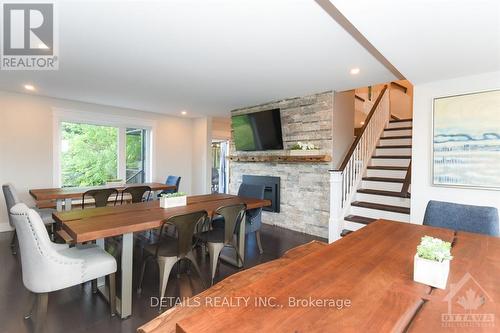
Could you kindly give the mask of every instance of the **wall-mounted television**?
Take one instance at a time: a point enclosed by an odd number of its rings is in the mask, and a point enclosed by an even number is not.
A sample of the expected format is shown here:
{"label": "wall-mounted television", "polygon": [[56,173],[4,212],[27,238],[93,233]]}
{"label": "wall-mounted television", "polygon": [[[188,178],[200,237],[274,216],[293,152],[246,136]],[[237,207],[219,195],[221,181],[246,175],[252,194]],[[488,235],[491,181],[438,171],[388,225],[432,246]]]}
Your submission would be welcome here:
{"label": "wall-mounted television", "polygon": [[274,109],[240,115],[232,116],[233,141],[234,140],[236,150],[241,151],[281,150],[283,149],[282,129],[281,124],[280,109]]}

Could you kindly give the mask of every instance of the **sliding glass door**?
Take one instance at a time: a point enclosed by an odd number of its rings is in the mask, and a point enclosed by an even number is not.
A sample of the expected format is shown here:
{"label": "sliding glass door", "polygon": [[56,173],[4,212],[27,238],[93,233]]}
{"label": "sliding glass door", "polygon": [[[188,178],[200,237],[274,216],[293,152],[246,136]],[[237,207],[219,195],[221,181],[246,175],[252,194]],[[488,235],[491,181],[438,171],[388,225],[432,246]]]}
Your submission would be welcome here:
{"label": "sliding glass door", "polygon": [[144,183],[146,178],[146,130],[138,128],[126,128],[126,183]]}

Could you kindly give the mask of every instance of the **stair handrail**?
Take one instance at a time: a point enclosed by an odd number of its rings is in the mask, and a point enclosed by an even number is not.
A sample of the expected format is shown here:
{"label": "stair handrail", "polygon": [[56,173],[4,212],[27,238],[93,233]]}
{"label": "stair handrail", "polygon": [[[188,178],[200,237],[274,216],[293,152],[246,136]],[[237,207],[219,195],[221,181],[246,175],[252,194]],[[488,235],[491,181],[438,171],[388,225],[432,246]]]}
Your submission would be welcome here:
{"label": "stair handrail", "polygon": [[390,118],[390,111],[387,103],[381,103],[389,86],[385,85],[376,100],[371,109],[359,134],[355,139],[338,169],[330,170],[330,210],[329,233],[329,241],[332,242],[340,238],[340,234],[342,230],[344,214],[350,206],[350,202],[354,193],[353,189],[357,188],[367,167],[380,137]]}

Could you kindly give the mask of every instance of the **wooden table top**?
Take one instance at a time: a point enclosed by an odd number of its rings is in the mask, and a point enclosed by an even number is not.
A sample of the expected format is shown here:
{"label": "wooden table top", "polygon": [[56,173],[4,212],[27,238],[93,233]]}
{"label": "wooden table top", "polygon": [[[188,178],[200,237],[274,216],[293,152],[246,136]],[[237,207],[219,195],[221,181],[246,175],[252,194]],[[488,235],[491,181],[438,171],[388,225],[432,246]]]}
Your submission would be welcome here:
{"label": "wooden table top", "polygon": [[[144,333],[175,332],[251,332],[255,331],[292,332],[362,332],[366,331],[381,332],[401,332],[440,331],[442,315],[448,313],[447,304],[444,300],[451,290],[453,284],[458,282],[469,272],[487,293],[487,313],[491,313],[500,319],[500,310],[494,302],[500,303],[500,238],[491,237],[413,224],[380,220],[335,242],[288,261],[257,279],[235,288],[229,283],[218,284],[199,295],[202,306],[191,308],[176,307],[138,329]],[[439,290],[413,281],[413,258],[420,240],[425,234],[453,242],[451,270],[447,290]],[[217,307],[207,305],[206,301],[210,296],[229,297],[233,300],[239,297],[251,299],[247,306]],[[293,299],[310,300],[323,300],[324,304],[320,306],[293,306]],[[272,306],[256,306],[255,301],[261,297],[272,297]],[[325,304],[331,300],[344,300],[343,309]],[[496,328],[483,328],[479,331],[494,331]],[[253,274],[251,269],[238,274]],[[478,329],[469,327],[464,330],[476,331]],[[461,290],[461,296],[468,290]]]}
{"label": "wooden table top", "polygon": [[115,188],[120,192],[128,187],[141,186],[149,186],[153,191],[168,190],[176,189],[176,185],[168,185],[161,183],[156,183],[152,183],[132,184],[128,184],[121,186],[106,186],[84,187],[51,188],[45,189],[31,189],[29,192],[32,197],[37,201],[46,200],[64,199],[71,198],[79,198],[87,191],[93,189]]}
{"label": "wooden table top", "polygon": [[152,229],[161,226],[162,220],[178,214],[184,214],[201,210],[205,210],[211,215],[215,210],[221,206],[241,203],[247,204],[248,209],[258,208],[271,205],[271,201],[240,197],[232,195],[222,194],[213,194],[188,197],[188,203],[186,206],[164,209],[160,207],[158,200],[140,203],[89,209],[77,210],[66,212],[57,212],[53,214],[54,219],[58,222],[62,223],[62,227],[71,237],[77,243],[85,242],[102,238],[117,236],[125,233],[136,232]]}

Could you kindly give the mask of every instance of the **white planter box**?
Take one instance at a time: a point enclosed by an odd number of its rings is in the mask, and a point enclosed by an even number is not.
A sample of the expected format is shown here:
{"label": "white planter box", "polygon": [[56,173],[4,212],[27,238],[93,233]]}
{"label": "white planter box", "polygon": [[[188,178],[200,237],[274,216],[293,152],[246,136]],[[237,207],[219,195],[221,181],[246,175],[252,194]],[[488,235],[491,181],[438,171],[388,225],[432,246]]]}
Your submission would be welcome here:
{"label": "white planter box", "polygon": [[160,197],[160,207],[163,208],[170,208],[175,207],[186,206],[187,202],[187,196],[177,196],[179,197],[174,197],[168,198],[164,197]]}
{"label": "white planter box", "polygon": [[446,289],[450,266],[450,260],[444,260],[443,262],[439,262],[422,258],[421,258],[416,254],[414,258],[414,281],[418,282],[434,287],[441,289]]}
{"label": "white planter box", "polygon": [[322,154],[321,150],[289,150],[289,156],[305,156],[318,155],[322,155]]}

